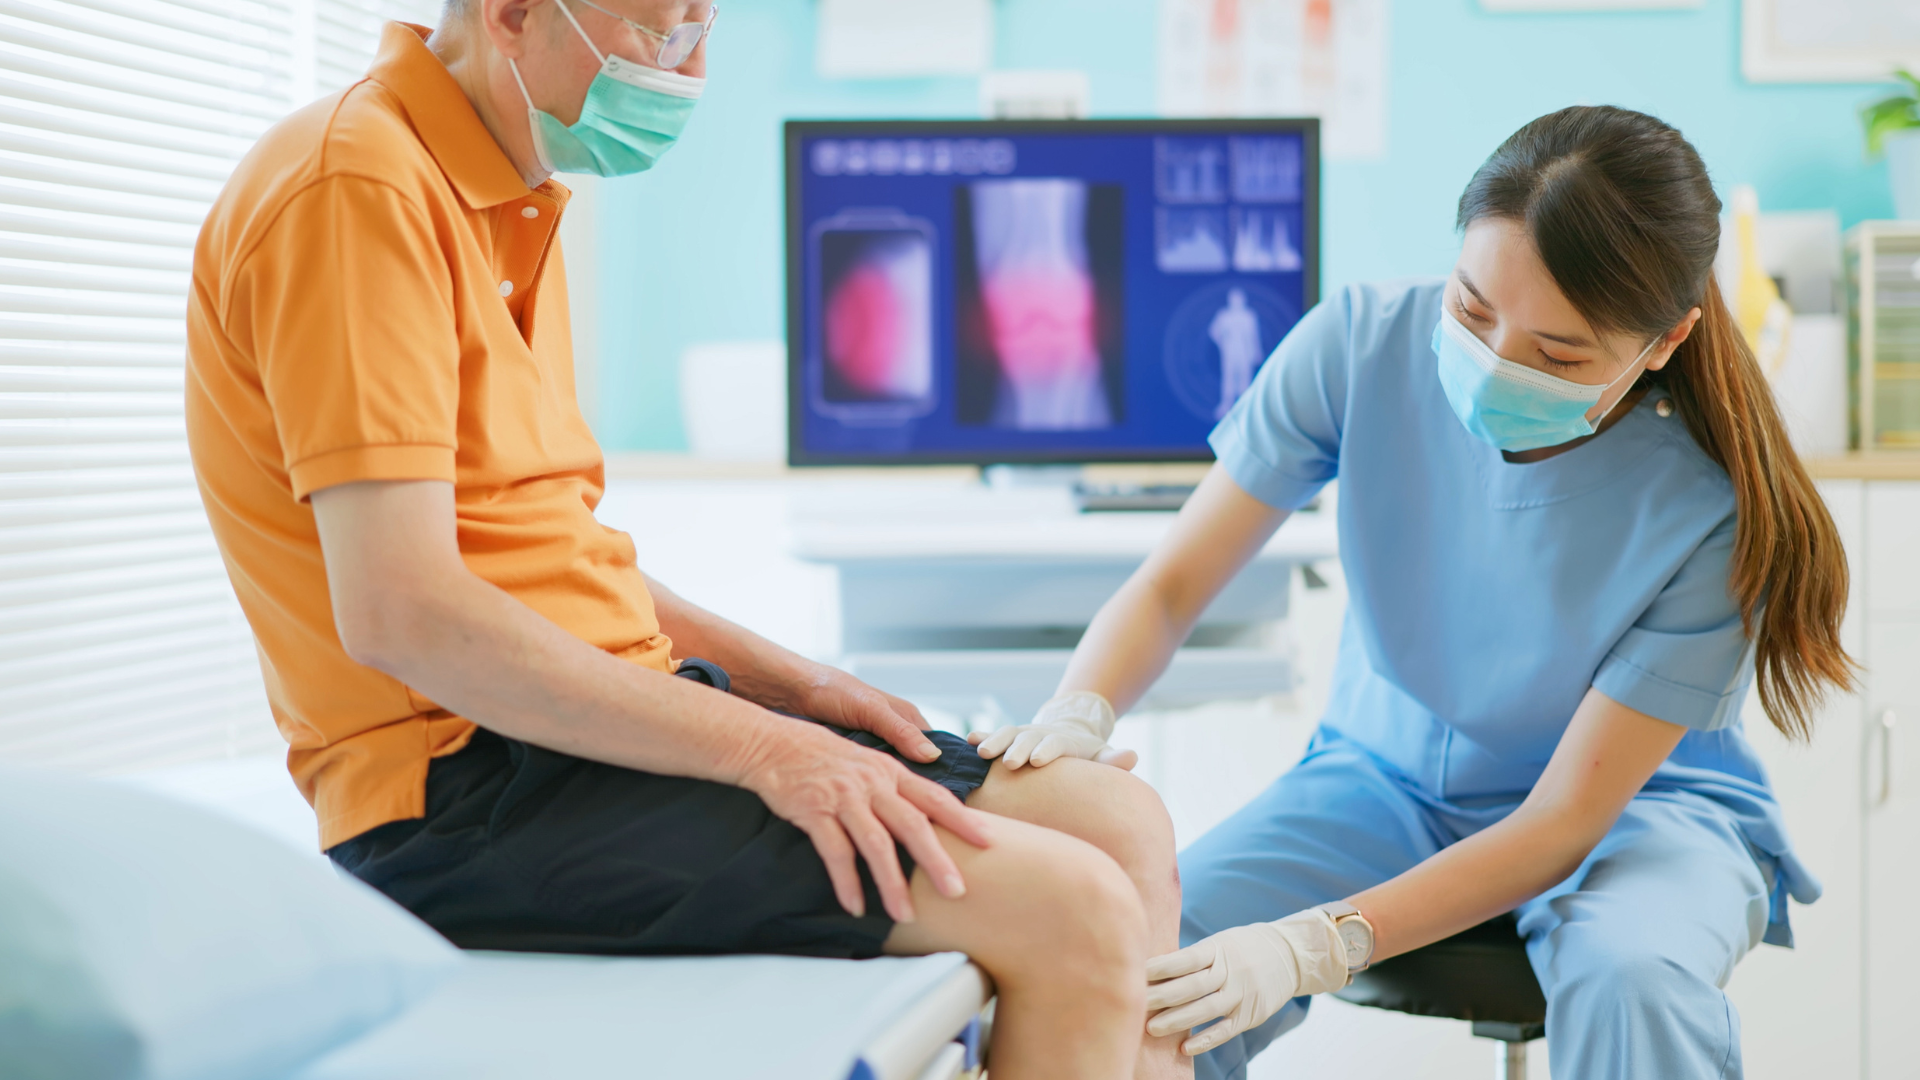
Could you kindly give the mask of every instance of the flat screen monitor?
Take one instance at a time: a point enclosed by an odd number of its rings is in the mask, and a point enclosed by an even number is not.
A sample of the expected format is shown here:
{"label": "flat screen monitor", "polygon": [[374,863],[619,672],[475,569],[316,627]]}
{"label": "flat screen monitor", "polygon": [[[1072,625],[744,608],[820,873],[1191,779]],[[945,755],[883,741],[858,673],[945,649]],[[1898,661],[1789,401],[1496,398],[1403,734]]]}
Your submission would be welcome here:
{"label": "flat screen monitor", "polygon": [[785,131],[788,278],[789,460],[796,465],[979,463],[994,464],[1206,460],[1206,437],[1288,330],[1318,298],[1318,123],[1310,119],[1197,120],[788,122]]}

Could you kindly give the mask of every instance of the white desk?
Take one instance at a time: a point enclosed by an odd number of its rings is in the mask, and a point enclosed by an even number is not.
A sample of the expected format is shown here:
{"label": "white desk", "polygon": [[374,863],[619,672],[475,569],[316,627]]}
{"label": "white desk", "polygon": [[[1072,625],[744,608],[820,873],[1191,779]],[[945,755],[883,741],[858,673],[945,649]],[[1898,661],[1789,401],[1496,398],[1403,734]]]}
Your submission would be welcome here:
{"label": "white desk", "polygon": [[[797,488],[789,507],[792,556],[837,571],[843,665],[873,685],[915,700],[991,697],[1010,717],[1027,715],[1053,693],[1073,646],[1093,616],[1164,536],[1175,518],[1171,513],[1079,513],[1065,488],[990,489],[977,483],[867,480]],[[1287,691],[1294,685],[1291,642],[1284,630],[1292,568],[1338,556],[1336,533],[1331,513],[1296,514],[1204,613],[1189,648],[1183,648],[1144,704],[1168,707]]]}

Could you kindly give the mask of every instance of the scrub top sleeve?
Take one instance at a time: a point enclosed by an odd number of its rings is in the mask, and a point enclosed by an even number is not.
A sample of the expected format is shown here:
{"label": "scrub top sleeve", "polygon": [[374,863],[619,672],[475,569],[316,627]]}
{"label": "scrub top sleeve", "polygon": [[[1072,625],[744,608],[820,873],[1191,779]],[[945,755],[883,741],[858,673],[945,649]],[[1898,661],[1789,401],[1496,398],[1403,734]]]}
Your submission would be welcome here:
{"label": "scrub top sleeve", "polygon": [[1728,575],[1736,522],[1730,514],[1701,544],[1629,630],[1614,644],[1591,684],[1613,700],[1652,717],[1697,730],[1715,730],[1735,723],[1752,674],[1752,651],[1736,605],[1728,589]]}
{"label": "scrub top sleeve", "polygon": [[1209,441],[1221,466],[1242,490],[1276,509],[1292,511],[1306,504],[1337,475],[1348,378],[1353,304],[1350,291],[1345,290],[1314,308],[1288,333],[1237,404],[1210,435]]}

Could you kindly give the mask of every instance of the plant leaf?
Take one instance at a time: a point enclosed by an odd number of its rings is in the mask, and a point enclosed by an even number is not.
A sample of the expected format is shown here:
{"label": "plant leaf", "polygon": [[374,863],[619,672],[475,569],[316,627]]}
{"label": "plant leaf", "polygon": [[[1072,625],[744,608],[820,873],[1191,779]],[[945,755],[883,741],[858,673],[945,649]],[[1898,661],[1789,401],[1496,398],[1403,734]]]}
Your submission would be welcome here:
{"label": "plant leaf", "polygon": [[1861,110],[1867,145],[1867,152],[1870,157],[1877,157],[1883,152],[1885,140],[1890,136],[1902,131],[1920,127],[1920,100],[1897,95],[1874,103]]}

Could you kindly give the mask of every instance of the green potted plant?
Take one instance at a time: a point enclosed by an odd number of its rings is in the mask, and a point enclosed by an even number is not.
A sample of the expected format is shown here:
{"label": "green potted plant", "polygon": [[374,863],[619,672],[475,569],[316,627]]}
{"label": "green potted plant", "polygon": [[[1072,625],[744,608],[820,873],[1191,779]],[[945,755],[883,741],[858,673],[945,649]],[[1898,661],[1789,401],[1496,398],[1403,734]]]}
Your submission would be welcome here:
{"label": "green potted plant", "polygon": [[1862,112],[1869,156],[1877,156],[1884,152],[1888,160],[1893,199],[1897,216],[1903,220],[1920,220],[1920,79],[1904,68],[1895,72],[1902,84],[1900,92],[1867,106]]}

